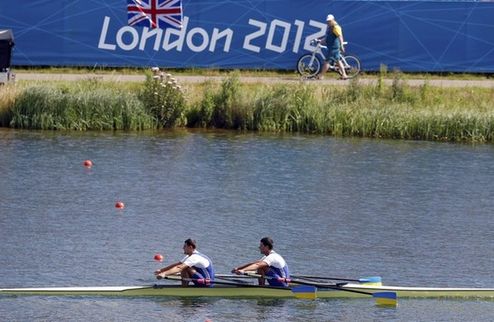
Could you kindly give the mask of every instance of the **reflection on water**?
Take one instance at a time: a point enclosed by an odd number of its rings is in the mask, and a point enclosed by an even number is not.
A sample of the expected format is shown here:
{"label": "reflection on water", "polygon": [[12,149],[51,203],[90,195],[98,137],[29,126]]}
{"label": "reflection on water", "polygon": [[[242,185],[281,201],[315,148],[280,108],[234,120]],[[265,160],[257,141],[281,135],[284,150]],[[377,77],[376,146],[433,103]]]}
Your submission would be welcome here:
{"label": "reflection on water", "polygon": [[[176,131],[153,133],[84,133],[4,130],[0,129],[0,286],[128,285],[154,283],[153,271],[165,264],[152,261],[156,252],[164,254],[166,263],[176,262],[183,257],[181,247],[185,238],[196,238],[200,250],[212,258],[219,273],[229,272],[236,265],[261,258],[257,248],[260,237],[270,235],[275,241],[275,249],[285,257],[293,273],[349,277],[382,276],[385,284],[494,287],[493,265],[494,214],[494,147],[419,142],[343,139],[315,136],[245,134],[222,131]],[[411,306],[422,310],[425,320],[442,319],[443,311],[429,306],[428,302],[405,301],[397,311],[376,310],[369,301],[226,300],[220,299],[100,299],[87,302],[70,299],[32,297],[28,299],[0,299],[0,315],[12,320],[61,319],[76,316],[100,320],[127,320],[131,317],[174,320],[307,320],[316,319],[354,320],[360,318],[359,309],[376,319],[416,319]],[[482,316],[488,306],[481,304],[469,306],[460,302],[431,302],[435,304],[460,307],[464,317],[469,309],[476,316]],[[125,201],[125,210],[117,211],[114,206],[117,200]],[[95,163],[89,171],[81,165],[88,158]]]}
{"label": "reflection on water", "polygon": [[256,303],[258,306],[277,307],[281,307],[285,305],[287,301],[286,299],[258,299],[257,298]]}

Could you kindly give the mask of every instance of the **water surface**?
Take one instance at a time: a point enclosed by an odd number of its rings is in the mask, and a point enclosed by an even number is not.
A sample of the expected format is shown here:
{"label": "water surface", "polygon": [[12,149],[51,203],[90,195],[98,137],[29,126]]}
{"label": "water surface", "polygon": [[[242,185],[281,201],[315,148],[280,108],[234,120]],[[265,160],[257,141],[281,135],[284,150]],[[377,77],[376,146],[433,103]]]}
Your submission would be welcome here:
{"label": "water surface", "polygon": [[[130,285],[154,283],[152,272],[162,265],[153,261],[154,253],[165,254],[165,264],[181,260],[181,246],[186,238],[196,238],[200,250],[212,258],[219,273],[227,273],[233,267],[259,257],[257,246],[260,238],[269,234],[275,241],[275,247],[287,260],[292,272],[347,277],[382,276],[386,285],[494,287],[493,265],[494,215],[494,147],[490,145],[468,145],[422,142],[332,138],[321,136],[242,134],[234,132],[179,131],[156,133],[75,133],[4,130],[0,131],[0,287]],[[401,300],[398,309],[383,309],[374,306],[371,300],[320,300],[313,302],[294,300],[262,300],[134,298],[130,299],[38,297],[0,297],[1,320],[87,320],[110,321],[157,320],[182,321],[319,320],[353,321],[358,320],[491,320],[494,316],[493,301],[459,300]],[[127,205],[123,212],[115,209],[114,205],[119,199]],[[96,164],[89,171],[81,165],[87,158]]]}

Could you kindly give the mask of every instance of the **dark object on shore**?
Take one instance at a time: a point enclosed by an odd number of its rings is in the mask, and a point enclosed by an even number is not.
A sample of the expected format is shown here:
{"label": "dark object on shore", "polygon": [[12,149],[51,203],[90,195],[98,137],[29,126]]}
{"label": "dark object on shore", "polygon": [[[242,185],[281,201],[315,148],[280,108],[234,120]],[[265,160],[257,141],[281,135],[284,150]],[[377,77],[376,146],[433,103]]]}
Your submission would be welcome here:
{"label": "dark object on shore", "polygon": [[14,75],[10,71],[11,60],[12,48],[14,45],[14,39],[12,31],[9,28],[4,30],[0,30],[0,84],[6,83],[14,79]]}

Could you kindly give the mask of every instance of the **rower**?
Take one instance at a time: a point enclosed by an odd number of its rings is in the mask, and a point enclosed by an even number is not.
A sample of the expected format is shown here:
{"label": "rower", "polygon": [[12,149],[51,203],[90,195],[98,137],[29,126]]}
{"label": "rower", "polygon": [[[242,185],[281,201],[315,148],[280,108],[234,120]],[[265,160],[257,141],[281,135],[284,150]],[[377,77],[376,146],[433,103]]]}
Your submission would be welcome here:
{"label": "rower", "polygon": [[[237,274],[242,274],[246,271],[256,271],[259,275],[271,277],[268,280],[269,285],[286,287],[289,285],[286,281],[289,277],[289,270],[286,262],[281,255],[280,255],[273,250],[273,240],[269,237],[265,237],[260,240],[259,250],[264,256],[259,260],[236,267],[231,272]],[[265,285],[265,278],[261,277],[259,280],[259,285]]]}
{"label": "rower", "polygon": [[[214,270],[212,262],[210,258],[196,250],[196,240],[188,239],[184,241],[183,250],[186,256],[179,262],[175,263],[154,272],[158,280],[167,276],[179,273],[182,279],[182,286],[188,286],[189,282],[193,282],[197,286],[212,286],[214,279]],[[203,281],[209,281],[206,283]]]}

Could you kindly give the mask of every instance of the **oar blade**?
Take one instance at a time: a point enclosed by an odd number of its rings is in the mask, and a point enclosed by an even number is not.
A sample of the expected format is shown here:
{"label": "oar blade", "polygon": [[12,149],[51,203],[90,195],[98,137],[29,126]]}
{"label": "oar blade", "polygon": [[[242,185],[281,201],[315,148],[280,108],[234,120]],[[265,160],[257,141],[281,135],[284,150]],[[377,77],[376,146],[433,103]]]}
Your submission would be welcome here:
{"label": "oar blade", "polygon": [[291,288],[292,293],[294,294],[296,298],[303,299],[309,299],[313,300],[317,298],[317,287],[313,286],[305,285],[300,285]]}
{"label": "oar blade", "polygon": [[394,292],[377,292],[372,294],[376,301],[376,304],[382,306],[396,306],[397,304],[397,294]]}
{"label": "oar blade", "polygon": [[382,278],[378,276],[373,276],[371,277],[360,278],[358,281],[360,283],[367,286],[382,286]]}

